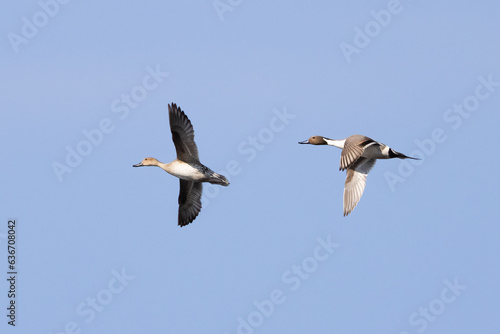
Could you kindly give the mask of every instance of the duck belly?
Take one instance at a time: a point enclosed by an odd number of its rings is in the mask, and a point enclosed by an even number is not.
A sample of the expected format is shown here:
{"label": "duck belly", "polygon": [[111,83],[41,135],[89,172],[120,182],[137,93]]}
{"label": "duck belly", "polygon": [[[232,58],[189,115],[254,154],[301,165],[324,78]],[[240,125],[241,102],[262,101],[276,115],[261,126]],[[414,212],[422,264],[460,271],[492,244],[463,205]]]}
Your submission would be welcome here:
{"label": "duck belly", "polygon": [[169,166],[167,172],[174,176],[184,180],[191,181],[200,181],[204,179],[204,174],[198,169],[187,163],[179,161],[173,161]]}

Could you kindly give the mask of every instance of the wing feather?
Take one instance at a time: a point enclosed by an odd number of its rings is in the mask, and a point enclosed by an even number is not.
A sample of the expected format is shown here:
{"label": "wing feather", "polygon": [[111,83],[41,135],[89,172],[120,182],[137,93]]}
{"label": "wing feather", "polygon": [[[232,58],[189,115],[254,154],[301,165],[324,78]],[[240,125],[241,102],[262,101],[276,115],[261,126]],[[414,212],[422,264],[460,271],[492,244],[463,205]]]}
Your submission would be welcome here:
{"label": "wing feather", "polygon": [[349,168],[355,164],[362,155],[366,147],[370,144],[376,142],[368,137],[360,135],[352,135],[345,140],[344,147],[342,150],[340,162],[340,170],[344,170]]}
{"label": "wing feather", "polygon": [[352,167],[347,169],[345,185],[344,190],[343,200],[344,216],[347,216],[355,208],[359,201],[364,191],[366,183],[366,179],[368,174],[375,164],[376,159],[359,158],[355,164]]}
{"label": "wing feather", "polygon": [[190,121],[183,111],[174,103],[168,105],[170,126],[172,134],[172,138],[176,149],[177,159],[188,162],[194,157],[197,161],[199,158],[198,150],[194,139],[194,130]]}
{"label": "wing feather", "polygon": [[197,216],[201,210],[202,206],[201,202],[202,190],[202,183],[200,182],[187,181],[180,178],[180,189],[178,203],[179,203],[178,218],[178,225],[182,227],[192,222]]}

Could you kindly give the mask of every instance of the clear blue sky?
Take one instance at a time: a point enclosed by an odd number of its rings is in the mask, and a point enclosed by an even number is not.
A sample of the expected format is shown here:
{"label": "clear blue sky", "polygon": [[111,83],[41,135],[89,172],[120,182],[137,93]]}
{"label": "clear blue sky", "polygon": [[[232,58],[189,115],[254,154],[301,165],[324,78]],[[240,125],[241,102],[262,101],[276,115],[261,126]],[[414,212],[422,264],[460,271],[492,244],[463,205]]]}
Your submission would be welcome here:
{"label": "clear blue sky", "polygon": [[[498,200],[498,140],[494,139],[500,119],[500,6],[499,2],[403,1],[310,2],[268,1],[68,1],[5,1],[0,7],[0,121],[1,169],[0,266],[3,278],[7,270],[6,236],[8,218],[18,219],[17,329],[7,325],[7,280],[0,280],[1,333],[330,333],[496,333],[499,327],[500,233]],[[202,162],[231,179],[230,187],[205,187],[204,207],[195,222],[182,229],[177,226],[178,180],[159,169],[131,167],[149,155],[167,163],[176,157],[168,124],[167,103],[178,103],[192,121]],[[342,192],[346,173],[338,171],[340,149],[296,144],[314,134],[339,139],[353,134],[365,134],[405,154],[420,156],[424,160],[405,164],[398,160],[379,161],[369,176],[364,196],[351,215],[342,217]]]}

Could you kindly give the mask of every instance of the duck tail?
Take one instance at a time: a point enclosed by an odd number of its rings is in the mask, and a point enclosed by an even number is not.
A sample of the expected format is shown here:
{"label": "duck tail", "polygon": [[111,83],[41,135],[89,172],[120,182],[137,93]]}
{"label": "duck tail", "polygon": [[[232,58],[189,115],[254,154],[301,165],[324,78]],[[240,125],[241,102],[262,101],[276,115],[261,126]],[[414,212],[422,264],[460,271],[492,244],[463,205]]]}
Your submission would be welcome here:
{"label": "duck tail", "polygon": [[217,184],[223,186],[227,186],[230,184],[225,176],[222,175],[217,173],[213,172],[208,182],[212,184]]}
{"label": "duck tail", "polygon": [[390,159],[391,158],[407,159],[420,160],[419,158],[410,157],[403,154],[392,149],[390,149],[389,152]]}

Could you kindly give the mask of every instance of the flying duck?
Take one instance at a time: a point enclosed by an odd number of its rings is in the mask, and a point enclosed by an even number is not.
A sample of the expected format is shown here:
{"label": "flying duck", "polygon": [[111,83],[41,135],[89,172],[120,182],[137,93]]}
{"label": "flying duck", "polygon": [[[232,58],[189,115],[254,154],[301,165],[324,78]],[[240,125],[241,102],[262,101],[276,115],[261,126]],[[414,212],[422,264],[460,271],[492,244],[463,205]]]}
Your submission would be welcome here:
{"label": "flying duck", "polygon": [[204,165],[199,160],[198,150],[194,138],[194,130],[190,121],[183,111],[174,103],[168,105],[169,119],[172,136],[178,158],[169,163],[163,163],[154,158],[149,157],[144,159],[141,163],[133,165],[133,167],[150,166],[158,166],[170,174],[180,179],[180,189],[178,201],[179,206],[178,213],[178,225],[182,227],[192,222],[198,215],[201,209],[202,183],[207,182],[224,186],[230,185],[227,178],[222,175],[216,173]]}
{"label": "flying duck", "polygon": [[347,169],[343,198],[343,208],[344,216],[347,216],[357,205],[363,193],[365,187],[367,175],[373,167],[377,159],[390,159],[394,158],[405,159],[412,159],[419,160],[416,158],[410,157],[396,151],[384,144],[362,135],[352,135],[345,139],[339,140],[330,139],[322,136],[313,136],[306,140],[298,143],[300,144],[327,145],[338,147],[342,149],[339,170],[343,171]]}

